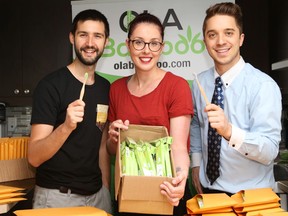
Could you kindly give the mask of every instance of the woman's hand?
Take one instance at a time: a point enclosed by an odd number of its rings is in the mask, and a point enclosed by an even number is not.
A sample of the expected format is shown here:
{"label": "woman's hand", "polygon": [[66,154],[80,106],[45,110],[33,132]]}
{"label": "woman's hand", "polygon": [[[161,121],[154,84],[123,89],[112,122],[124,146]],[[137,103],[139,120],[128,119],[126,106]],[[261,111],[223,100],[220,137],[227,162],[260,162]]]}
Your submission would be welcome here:
{"label": "woman's hand", "polygon": [[117,143],[118,142],[119,130],[120,129],[128,130],[126,129],[128,129],[129,121],[130,120],[125,120],[124,122],[121,120],[117,120],[115,121],[110,124],[108,134],[109,134],[109,138],[113,143]]}
{"label": "woman's hand", "polygon": [[185,188],[186,184],[187,176],[186,172],[181,171],[177,171],[177,176],[172,179],[172,183],[165,181],[160,185],[161,193],[161,194],[166,196],[170,204],[174,206],[178,206],[181,198],[184,196]]}
{"label": "woman's hand", "polygon": [[124,122],[121,120],[116,120],[111,123],[110,122],[108,133],[109,137],[108,138],[106,147],[109,154],[116,154],[117,147],[119,134],[119,129],[126,130],[128,129],[129,124],[129,120],[125,120]]}

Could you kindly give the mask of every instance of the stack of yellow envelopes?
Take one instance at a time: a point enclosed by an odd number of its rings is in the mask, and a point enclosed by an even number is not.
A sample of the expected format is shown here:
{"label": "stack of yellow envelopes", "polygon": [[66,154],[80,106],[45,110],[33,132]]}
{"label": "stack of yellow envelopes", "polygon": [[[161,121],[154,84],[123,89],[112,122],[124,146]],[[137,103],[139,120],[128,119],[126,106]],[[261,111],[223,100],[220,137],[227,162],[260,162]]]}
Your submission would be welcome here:
{"label": "stack of yellow envelopes", "polygon": [[12,205],[19,201],[26,200],[26,198],[22,197],[26,194],[24,193],[23,192],[24,188],[13,187],[2,185],[0,185],[0,213],[4,213],[8,211]]}
{"label": "stack of yellow envelopes", "polygon": [[110,215],[103,210],[93,207],[84,206],[82,207],[75,207],[55,208],[36,209],[22,210],[18,210],[13,213],[17,215],[18,216],[108,216]]}
{"label": "stack of yellow envelopes", "polygon": [[216,216],[233,216],[237,215],[233,212],[233,206],[237,204],[237,202],[226,194],[224,193],[216,193],[212,194],[198,194],[196,195],[191,199],[186,202],[187,212],[189,215]]}
{"label": "stack of yellow envelopes", "polygon": [[242,216],[242,215],[249,216],[258,216],[266,213],[272,215],[272,213],[281,212],[285,211],[284,210],[280,208],[280,202],[279,204],[280,199],[278,195],[274,192],[273,192],[271,188],[261,188],[257,189],[243,190],[235,194],[230,197],[238,203],[238,204],[234,205],[233,208],[237,215]]}
{"label": "stack of yellow envelopes", "polygon": [[29,137],[12,137],[10,138],[6,137],[4,138],[0,138],[0,160],[10,160],[23,158],[27,158],[27,153]]}

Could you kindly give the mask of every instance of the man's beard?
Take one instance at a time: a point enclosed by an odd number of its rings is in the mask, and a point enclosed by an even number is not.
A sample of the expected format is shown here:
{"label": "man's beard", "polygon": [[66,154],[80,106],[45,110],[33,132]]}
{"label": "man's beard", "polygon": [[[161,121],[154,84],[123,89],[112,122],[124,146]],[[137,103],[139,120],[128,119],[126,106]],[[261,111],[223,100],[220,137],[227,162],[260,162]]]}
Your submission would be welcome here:
{"label": "man's beard", "polygon": [[[81,48],[79,49],[81,50],[79,50],[75,48],[74,47],[75,53],[77,57],[81,63],[87,66],[91,66],[97,63],[100,58],[102,55],[104,51],[105,50],[100,51],[98,48],[86,46],[87,47]],[[91,49],[89,50],[93,49],[96,53],[97,54],[96,57],[93,58],[88,60],[83,57],[81,53],[81,51],[85,51],[85,49]]]}

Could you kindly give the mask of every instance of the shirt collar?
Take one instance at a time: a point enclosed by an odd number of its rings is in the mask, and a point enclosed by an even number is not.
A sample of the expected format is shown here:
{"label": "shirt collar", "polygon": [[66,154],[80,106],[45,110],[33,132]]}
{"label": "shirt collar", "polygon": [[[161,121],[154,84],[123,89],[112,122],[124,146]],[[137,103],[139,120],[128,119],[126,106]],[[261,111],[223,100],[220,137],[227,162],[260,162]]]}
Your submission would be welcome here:
{"label": "shirt collar", "polygon": [[[238,62],[232,67],[221,76],[221,79],[226,89],[227,88],[228,88],[231,84],[237,75],[241,72],[245,65],[245,62],[241,56]],[[219,75],[215,69],[215,66],[214,69],[214,74],[215,80]]]}

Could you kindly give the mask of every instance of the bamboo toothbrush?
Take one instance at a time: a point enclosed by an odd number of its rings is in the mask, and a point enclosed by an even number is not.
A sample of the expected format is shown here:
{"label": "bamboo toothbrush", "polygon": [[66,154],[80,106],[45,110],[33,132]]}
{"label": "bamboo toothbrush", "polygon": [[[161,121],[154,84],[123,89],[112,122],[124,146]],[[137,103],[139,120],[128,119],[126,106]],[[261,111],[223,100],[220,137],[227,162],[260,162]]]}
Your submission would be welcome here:
{"label": "bamboo toothbrush", "polygon": [[206,105],[210,104],[209,100],[208,100],[205,92],[199,81],[196,73],[194,73],[196,80],[198,86],[202,96],[203,96],[204,99],[206,103]]}
{"label": "bamboo toothbrush", "polygon": [[83,100],[83,98],[85,91],[85,87],[88,77],[88,73],[86,72],[84,76],[84,80],[81,90],[79,99],[82,100]]}

